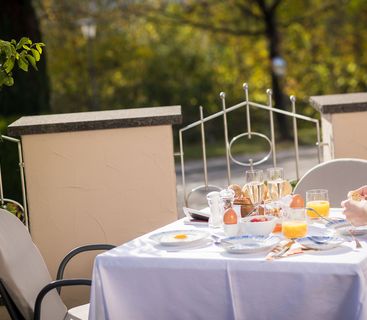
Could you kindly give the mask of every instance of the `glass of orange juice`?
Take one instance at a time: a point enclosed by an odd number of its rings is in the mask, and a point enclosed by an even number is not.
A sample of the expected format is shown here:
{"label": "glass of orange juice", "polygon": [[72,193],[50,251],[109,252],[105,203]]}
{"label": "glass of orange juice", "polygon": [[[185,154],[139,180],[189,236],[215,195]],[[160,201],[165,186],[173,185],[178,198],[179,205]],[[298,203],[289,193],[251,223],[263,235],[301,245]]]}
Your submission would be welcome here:
{"label": "glass of orange juice", "polygon": [[[306,207],[315,210],[320,216],[327,217],[329,214],[329,210],[330,206],[328,196],[328,190],[324,189],[315,189],[307,191],[306,192]],[[320,218],[316,213],[310,210],[307,210],[307,213],[310,218]]]}
{"label": "glass of orange juice", "polygon": [[306,210],[305,208],[287,208],[283,216],[282,228],[282,232],[285,237],[291,239],[306,237],[308,229]]}

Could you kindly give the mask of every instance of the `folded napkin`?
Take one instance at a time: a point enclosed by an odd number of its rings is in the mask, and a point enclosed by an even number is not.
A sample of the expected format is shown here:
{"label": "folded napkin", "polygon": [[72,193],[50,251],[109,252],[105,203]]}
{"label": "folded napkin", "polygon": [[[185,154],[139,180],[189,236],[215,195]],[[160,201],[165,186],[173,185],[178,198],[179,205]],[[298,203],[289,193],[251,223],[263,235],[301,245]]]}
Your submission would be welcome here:
{"label": "folded napkin", "polygon": [[266,260],[271,260],[269,261],[276,259],[281,256],[285,254],[291,247],[294,243],[294,241],[284,240],[282,241],[270,251],[266,257]]}

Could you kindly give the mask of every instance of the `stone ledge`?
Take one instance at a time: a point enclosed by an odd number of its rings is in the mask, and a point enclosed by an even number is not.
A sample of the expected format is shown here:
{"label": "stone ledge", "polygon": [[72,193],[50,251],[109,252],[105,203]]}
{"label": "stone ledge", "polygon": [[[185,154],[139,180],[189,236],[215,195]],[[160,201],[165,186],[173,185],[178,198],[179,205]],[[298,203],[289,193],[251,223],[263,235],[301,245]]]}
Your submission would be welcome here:
{"label": "stone ledge", "polygon": [[148,126],[181,124],[182,121],[181,106],[168,106],[166,107],[138,108],[134,109],[128,109],[105,111],[70,113],[49,115],[31,116],[22,117],[9,125],[7,131],[8,135],[16,137],[24,135],[64,132],[76,131],[95,130]]}
{"label": "stone ledge", "polygon": [[338,94],[332,95],[314,96],[310,97],[310,102],[313,107],[322,114],[341,113],[360,112],[367,111],[367,93],[350,93],[346,94]]}

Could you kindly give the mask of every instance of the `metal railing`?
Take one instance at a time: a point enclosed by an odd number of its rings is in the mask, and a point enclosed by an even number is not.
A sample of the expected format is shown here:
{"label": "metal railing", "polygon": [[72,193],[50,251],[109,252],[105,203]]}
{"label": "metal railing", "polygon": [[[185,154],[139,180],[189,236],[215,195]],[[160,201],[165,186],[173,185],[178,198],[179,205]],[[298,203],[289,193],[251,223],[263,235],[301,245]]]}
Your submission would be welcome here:
{"label": "metal railing", "polygon": [[[222,102],[222,110],[204,118],[203,109],[200,105],[200,120],[192,123],[184,127],[179,130],[179,142],[180,152],[176,155],[180,156],[181,162],[182,182],[185,206],[188,206],[188,202],[192,193],[202,190],[206,191],[213,190],[220,190],[221,187],[209,184],[208,179],[208,171],[206,151],[205,123],[219,117],[223,117],[226,166],[227,170],[227,184],[231,185],[231,162],[244,167],[252,167],[265,162],[272,156],[273,167],[277,166],[277,159],[274,124],[274,113],[282,114],[293,119],[292,124],[293,128],[296,170],[296,178],[299,179],[299,152],[298,135],[297,120],[304,120],[315,124],[316,128],[317,140],[316,144],[317,148],[318,162],[321,163],[321,151],[323,145],[320,140],[320,127],[319,120],[296,113],[296,100],[295,96],[290,96],[292,108],[291,112],[272,107],[272,90],[268,89],[266,92],[268,98],[267,105],[256,103],[249,100],[249,87],[247,83],[243,83],[243,87],[245,94],[245,101],[239,103],[228,108],[226,106],[226,96],[224,92],[220,92],[220,98]],[[204,184],[196,187],[187,192],[186,188],[184,155],[183,146],[183,133],[196,127],[200,127],[202,155],[204,176]],[[252,158],[247,162],[240,161],[235,158],[231,150],[234,143],[239,139],[243,137],[251,138],[255,136],[262,138],[269,144],[269,152],[261,159],[254,162]],[[240,108],[246,108],[246,132],[240,134],[235,136],[229,141],[227,114]],[[269,112],[270,138],[264,134],[257,132],[251,130],[251,120],[250,107],[264,110]]]}
{"label": "metal railing", "polygon": [[22,193],[23,205],[16,201],[4,197],[4,191],[2,182],[1,165],[0,166],[0,204],[1,208],[6,208],[6,203],[12,203],[18,206],[22,211],[24,215],[24,223],[29,231],[29,224],[28,213],[27,202],[26,191],[25,180],[24,169],[23,154],[22,150],[21,141],[18,139],[10,137],[4,135],[0,135],[0,142],[3,140],[15,143],[17,144],[18,153],[18,157],[20,170],[20,176]]}

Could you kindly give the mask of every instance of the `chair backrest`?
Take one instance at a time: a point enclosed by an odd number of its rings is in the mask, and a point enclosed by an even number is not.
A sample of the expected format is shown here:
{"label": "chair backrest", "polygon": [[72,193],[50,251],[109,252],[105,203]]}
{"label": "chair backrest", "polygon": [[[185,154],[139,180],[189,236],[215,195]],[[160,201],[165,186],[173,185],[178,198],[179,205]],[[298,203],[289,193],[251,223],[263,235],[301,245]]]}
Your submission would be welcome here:
{"label": "chair backrest", "polygon": [[308,171],[298,182],[294,189],[294,193],[301,194],[305,199],[306,191],[312,189],[327,189],[329,192],[329,199],[331,207],[339,207],[342,200],[346,199],[348,191],[355,189],[363,185],[367,185],[367,160],[348,158],[341,158],[319,164]]}
{"label": "chair backrest", "polygon": [[[0,276],[10,296],[26,320],[33,320],[33,313],[36,298],[39,292],[44,286],[52,281],[46,265],[38,249],[34,244],[27,230],[17,217],[5,210],[0,209]],[[64,320],[67,310],[56,290],[52,290],[45,298],[42,304],[42,308],[41,319]]]}

